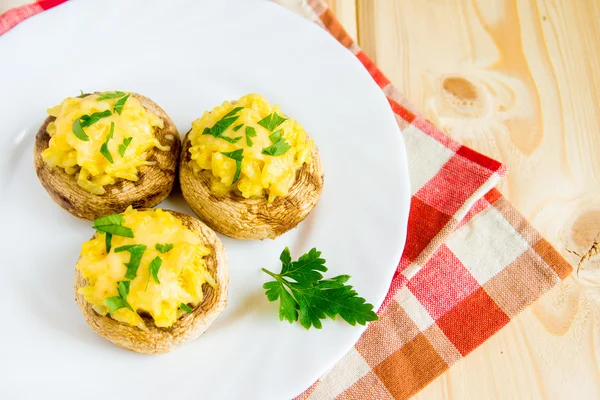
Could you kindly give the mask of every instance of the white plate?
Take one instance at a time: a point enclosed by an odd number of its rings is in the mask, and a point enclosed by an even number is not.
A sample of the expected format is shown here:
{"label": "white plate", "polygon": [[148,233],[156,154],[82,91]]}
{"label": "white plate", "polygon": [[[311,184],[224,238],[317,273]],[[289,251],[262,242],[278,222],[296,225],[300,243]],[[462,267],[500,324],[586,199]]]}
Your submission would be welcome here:
{"label": "white plate", "polygon": [[[295,257],[315,246],[322,250],[331,274],[350,274],[358,292],[377,307],[382,303],[403,249],[410,198],[405,151],[399,129],[384,95],[358,60],[318,26],[266,0],[190,1],[71,1],[24,22],[0,38],[0,241],[2,261],[0,265],[0,398],[106,398],[265,399],[289,399],[307,388],[348,351],[366,328],[337,321],[326,321],[322,330],[305,331],[301,326],[278,321],[277,304],[268,302],[261,286],[269,277],[259,270],[263,267],[279,272],[278,255],[287,244]],[[120,349],[99,336],[87,326],[74,301],[73,278],[80,247],[93,233],[90,222],[76,219],[55,205],[36,179],[32,159],[33,139],[47,108],[80,91],[121,89],[146,94],[167,111],[182,134],[188,130],[192,120],[226,99],[234,99],[251,92],[260,93],[306,127],[321,152],[326,182],[319,205],[299,228],[275,240],[246,242],[223,238],[230,262],[229,306],[203,337],[166,355],[148,357]],[[179,195],[174,195],[161,206],[191,213]]]}

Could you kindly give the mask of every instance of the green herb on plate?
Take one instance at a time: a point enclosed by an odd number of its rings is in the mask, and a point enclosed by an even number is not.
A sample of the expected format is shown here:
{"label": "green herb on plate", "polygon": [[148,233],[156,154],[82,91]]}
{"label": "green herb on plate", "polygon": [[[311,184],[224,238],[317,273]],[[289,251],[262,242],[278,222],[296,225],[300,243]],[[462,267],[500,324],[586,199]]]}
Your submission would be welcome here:
{"label": "green herb on plate", "polygon": [[373,305],[366,303],[365,299],[360,297],[352,286],[344,284],[351,278],[347,275],[341,275],[328,279],[323,279],[322,272],[326,272],[325,259],[321,258],[321,253],[314,248],[302,256],[296,262],[291,260],[289,248],[286,247],[280,257],[282,264],[281,272],[277,274],[263,268],[262,271],[273,277],[274,281],[267,282],[263,285],[269,302],[279,300],[279,320],[286,320],[291,323],[298,321],[304,328],[309,329],[313,326],[318,329],[322,328],[321,320],[328,318],[334,319],[338,315],[351,325],[359,324],[364,325],[368,322],[378,320],[377,314],[373,310]]}

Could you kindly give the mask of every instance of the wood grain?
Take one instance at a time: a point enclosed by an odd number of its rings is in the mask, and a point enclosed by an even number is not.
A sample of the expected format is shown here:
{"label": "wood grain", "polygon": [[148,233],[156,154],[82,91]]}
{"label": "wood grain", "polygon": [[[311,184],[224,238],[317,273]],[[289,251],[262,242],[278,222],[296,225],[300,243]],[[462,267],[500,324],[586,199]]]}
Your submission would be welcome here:
{"label": "wood grain", "polygon": [[351,33],[391,80],[425,116],[460,142],[509,165],[509,173],[500,186],[501,191],[574,266],[581,265],[579,271],[523,313],[504,329],[417,395],[418,399],[489,399],[496,398],[595,399],[600,398],[600,252],[600,55],[600,1],[592,0],[419,0],[329,0],[341,20]]}

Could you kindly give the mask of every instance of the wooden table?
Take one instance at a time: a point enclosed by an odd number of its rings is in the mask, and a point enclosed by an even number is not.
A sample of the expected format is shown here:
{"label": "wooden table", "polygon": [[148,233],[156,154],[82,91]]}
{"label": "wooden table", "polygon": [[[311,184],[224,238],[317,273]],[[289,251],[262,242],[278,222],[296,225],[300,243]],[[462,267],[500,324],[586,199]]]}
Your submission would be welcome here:
{"label": "wooden table", "polygon": [[458,141],[505,163],[510,171],[498,188],[532,223],[579,271],[536,303],[484,344],[417,395],[418,399],[445,398],[468,399],[600,399],[600,257],[593,256],[600,251],[600,61],[600,0],[329,0],[331,6],[351,35],[391,80],[425,116]]}

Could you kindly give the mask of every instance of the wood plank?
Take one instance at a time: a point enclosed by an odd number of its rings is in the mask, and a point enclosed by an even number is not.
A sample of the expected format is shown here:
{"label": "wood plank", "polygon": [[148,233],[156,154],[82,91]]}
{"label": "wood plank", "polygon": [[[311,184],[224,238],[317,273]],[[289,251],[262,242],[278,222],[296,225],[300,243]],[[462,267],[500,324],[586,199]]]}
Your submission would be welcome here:
{"label": "wood plank", "polygon": [[504,195],[575,265],[584,257],[580,276],[570,278],[518,317],[515,321],[420,393],[416,398],[446,398],[469,399],[494,398],[600,398],[600,312],[600,257],[585,258],[586,253],[593,254],[599,250],[600,214],[600,53],[600,2],[592,0],[478,0],[357,0],[359,43],[411,102],[431,120],[459,141],[507,164],[510,172],[499,187]]}

